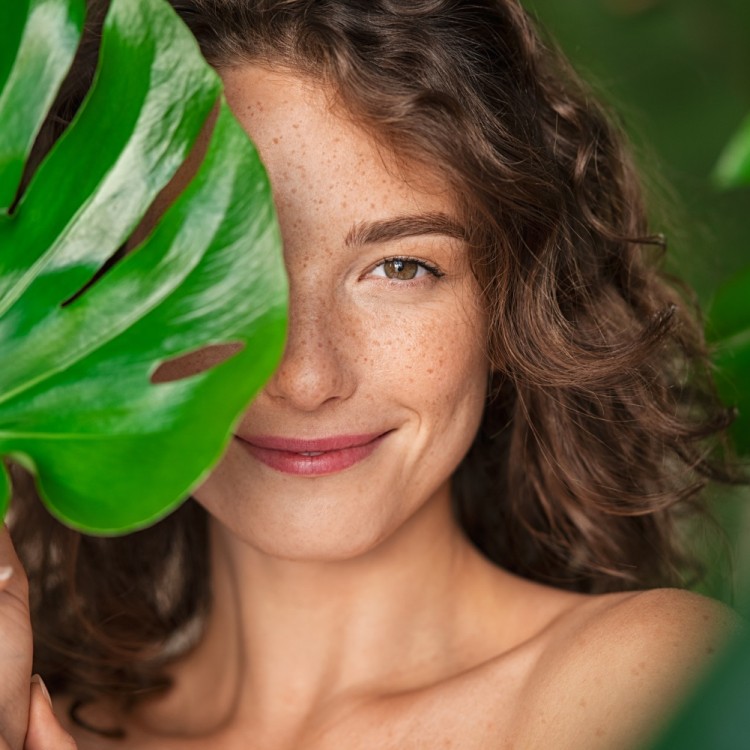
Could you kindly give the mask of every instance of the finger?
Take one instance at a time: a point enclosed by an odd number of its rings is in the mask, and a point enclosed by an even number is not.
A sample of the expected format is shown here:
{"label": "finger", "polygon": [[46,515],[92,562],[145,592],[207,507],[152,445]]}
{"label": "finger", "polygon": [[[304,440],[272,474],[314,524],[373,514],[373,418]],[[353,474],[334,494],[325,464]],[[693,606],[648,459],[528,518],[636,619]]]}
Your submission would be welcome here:
{"label": "finger", "polygon": [[36,674],[31,680],[29,719],[29,723],[23,750],[77,750],[77,746],[72,736],[64,730],[55,716],[49,695],[40,677]]}
{"label": "finger", "polygon": [[0,586],[0,735],[12,750],[20,750],[23,746],[28,720],[29,698],[29,681],[31,677],[33,650],[33,640],[29,612],[27,579],[20,561],[17,556],[5,524],[0,526],[0,569],[4,569]]}

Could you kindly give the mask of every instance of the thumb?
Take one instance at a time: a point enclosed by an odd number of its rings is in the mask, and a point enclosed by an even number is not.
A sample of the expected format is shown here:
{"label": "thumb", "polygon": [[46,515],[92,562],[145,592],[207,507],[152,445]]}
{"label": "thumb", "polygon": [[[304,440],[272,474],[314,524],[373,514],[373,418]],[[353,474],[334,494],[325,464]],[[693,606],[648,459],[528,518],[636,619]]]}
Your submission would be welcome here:
{"label": "thumb", "polygon": [[31,687],[28,730],[23,750],[77,750],[77,745],[72,736],[63,729],[53,712],[51,700],[42,680],[37,674],[31,679]]}

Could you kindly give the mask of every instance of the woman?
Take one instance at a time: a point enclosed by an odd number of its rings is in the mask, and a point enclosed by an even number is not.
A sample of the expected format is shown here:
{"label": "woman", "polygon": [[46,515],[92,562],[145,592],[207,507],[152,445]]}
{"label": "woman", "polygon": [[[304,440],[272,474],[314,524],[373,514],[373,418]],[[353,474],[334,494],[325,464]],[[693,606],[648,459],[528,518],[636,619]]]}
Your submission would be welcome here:
{"label": "woman", "polygon": [[[16,501],[13,537],[29,577],[35,664],[53,693],[54,714],[37,677],[28,691],[32,652],[22,570],[5,535],[0,560],[16,571],[5,581],[0,729],[11,748],[155,748],[631,748],[652,737],[731,626],[731,616],[707,600],[672,588],[693,571],[679,531],[708,479],[728,479],[729,471],[713,453],[729,417],[714,395],[698,327],[687,306],[656,269],[661,241],[649,235],[636,177],[622,139],[514,0],[173,0],[224,80],[228,101],[262,153],[274,188],[291,290],[289,339],[279,370],[249,408],[221,464],[181,510],[151,529],[112,541],[81,537],[46,518],[38,503]],[[170,379],[206,366],[215,353],[184,360],[159,374]],[[58,110],[70,114],[80,93],[73,84]],[[86,87],[87,50],[72,83]]]}

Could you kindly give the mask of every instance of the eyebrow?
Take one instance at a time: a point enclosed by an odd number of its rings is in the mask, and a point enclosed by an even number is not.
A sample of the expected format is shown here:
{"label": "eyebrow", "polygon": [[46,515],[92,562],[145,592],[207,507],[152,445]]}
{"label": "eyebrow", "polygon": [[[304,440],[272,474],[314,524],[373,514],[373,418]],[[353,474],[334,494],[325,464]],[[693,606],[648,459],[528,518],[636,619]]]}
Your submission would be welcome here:
{"label": "eyebrow", "polygon": [[462,240],[466,239],[467,233],[459,223],[443,212],[429,212],[421,214],[394,217],[389,219],[359,222],[353,226],[346,236],[345,242],[346,246],[358,246],[366,244],[386,242],[407,237],[434,234],[442,234]]}

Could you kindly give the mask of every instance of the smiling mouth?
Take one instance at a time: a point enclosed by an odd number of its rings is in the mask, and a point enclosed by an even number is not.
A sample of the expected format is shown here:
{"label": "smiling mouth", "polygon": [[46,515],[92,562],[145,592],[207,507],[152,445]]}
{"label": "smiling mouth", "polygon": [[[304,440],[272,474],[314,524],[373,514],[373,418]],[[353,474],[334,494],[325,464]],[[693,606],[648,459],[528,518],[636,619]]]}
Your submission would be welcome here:
{"label": "smiling mouth", "polygon": [[371,455],[391,431],[359,435],[342,435],[313,440],[309,440],[271,436],[256,436],[238,439],[243,448],[255,459],[272,469],[281,473],[300,476],[319,476],[340,472],[362,461]]}

